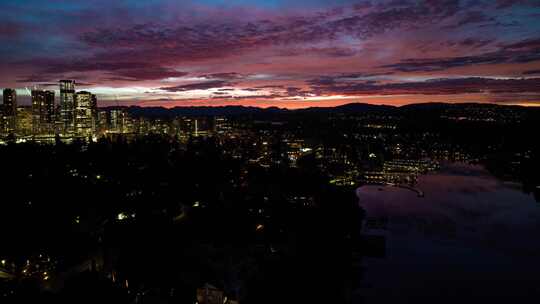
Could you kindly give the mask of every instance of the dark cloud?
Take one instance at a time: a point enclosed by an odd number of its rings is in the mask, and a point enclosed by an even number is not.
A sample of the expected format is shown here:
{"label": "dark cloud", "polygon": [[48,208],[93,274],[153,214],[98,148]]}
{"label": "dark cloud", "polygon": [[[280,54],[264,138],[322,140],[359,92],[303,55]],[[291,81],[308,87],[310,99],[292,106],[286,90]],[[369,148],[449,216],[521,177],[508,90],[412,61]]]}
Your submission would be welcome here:
{"label": "dark cloud", "polygon": [[496,21],[495,17],[490,17],[484,13],[480,11],[469,11],[459,20],[456,26],[462,26],[472,24],[473,24]]}
{"label": "dark cloud", "polygon": [[540,3],[536,0],[497,0],[496,3],[496,8],[499,9],[505,9],[518,5],[532,7],[540,7]]}
{"label": "dark cloud", "polygon": [[0,36],[4,39],[8,38],[12,38],[19,35],[23,33],[23,26],[20,24],[15,22],[3,20],[0,20]]}
{"label": "dark cloud", "polygon": [[91,86],[95,85],[94,83],[86,82],[78,81],[75,83],[79,86]]}
{"label": "dark cloud", "polygon": [[288,87],[286,90],[286,95],[291,97],[295,97],[299,96],[302,97],[306,97],[312,95],[312,93],[311,91],[307,91],[297,87]]}
{"label": "dark cloud", "polygon": [[[274,90],[268,94],[246,95],[240,96],[232,95],[228,92],[224,92],[220,90],[219,92],[214,92],[212,98],[227,99],[234,99],[238,100],[245,99],[265,99],[276,98],[283,99],[291,97],[306,97],[314,94],[310,91],[301,88],[295,87],[273,86],[265,86]],[[264,90],[257,88],[244,88],[241,90],[255,92]]]}
{"label": "dark cloud", "polygon": [[528,70],[526,71],[525,71],[521,74],[526,75],[540,75],[540,70]]}
{"label": "dark cloud", "polygon": [[237,100],[254,99],[274,99],[281,98],[285,97],[285,95],[277,94],[268,94],[264,95],[254,95],[238,96],[234,96],[231,98]]}
{"label": "dark cloud", "polygon": [[206,90],[215,88],[219,88],[234,85],[231,83],[226,81],[216,80],[217,81],[212,81],[196,83],[189,84],[170,87],[162,87],[158,89],[170,92],[183,92],[197,90]]}
{"label": "dark cloud", "polygon": [[231,99],[235,98],[231,95],[223,95],[217,94],[219,95],[215,95],[210,98],[214,99]]}
{"label": "dark cloud", "polygon": [[224,95],[212,96],[211,98],[213,99],[226,100],[248,100],[273,99],[282,98],[286,97],[286,96],[278,94],[263,94],[259,95],[246,95],[242,96]]}
{"label": "dark cloud", "polygon": [[36,83],[52,81],[52,79],[43,75],[30,75],[23,77],[16,80],[19,83]]}
{"label": "dark cloud", "polygon": [[440,45],[443,48],[451,48],[459,50],[474,50],[485,47],[490,46],[496,43],[496,39],[490,39],[471,37],[459,40],[450,40],[441,42]]}
{"label": "dark cloud", "polygon": [[344,79],[349,78],[370,78],[375,77],[386,76],[394,74],[394,72],[374,72],[370,73],[366,72],[359,72],[355,73],[352,73],[342,74],[337,77]]}
{"label": "dark cloud", "polygon": [[[220,57],[233,54],[243,49],[251,47],[255,44],[259,43],[263,35],[276,31],[276,29],[263,27],[263,25],[211,24],[185,25],[174,27],[164,25],[144,24],[125,29],[99,29],[82,35],[81,40],[90,46],[104,49],[108,53],[112,53],[116,56],[135,57],[146,54],[148,60],[157,61],[157,60],[177,62]],[[244,38],[252,36],[255,42]]]}
{"label": "dark cloud", "polygon": [[383,84],[378,84],[370,82],[331,82],[328,76],[311,80],[309,83],[314,93],[325,95],[339,94],[352,95],[367,95],[371,94],[382,95],[411,94],[420,94],[433,95],[446,94],[479,93],[505,93],[540,92],[540,78],[526,79],[502,79],[480,78],[439,79],[421,82],[414,82]]}
{"label": "dark cloud", "polygon": [[363,11],[369,9],[373,7],[373,3],[372,5],[371,1],[362,1],[364,2],[360,2],[353,5],[353,9],[356,11]]}
{"label": "dark cloud", "polygon": [[473,56],[467,56],[446,58],[424,59],[405,59],[398,63],[381,66],[385,68],[390,68],[397,71],[404,72],[429,71],[440,71],[456,67],[487,64],[516,63],[526,63],[540,60],[540,39],[529,39],[520,42],[502,45],[499,51],[491,52]]}
{"label": "dark cloud", "polygon": [[[176,62],[224,57],[260,47],[294,45],[301,43],[312,43],[335,40],[343,35],[363,39],[394,29],[431,24],[456,14],[459,7],[459,1],[423,1],[419,3],[396,7],[386,6],[363,13],[356,12],[352,14],[347,10],[332,10],[327,13],[313,16],[294,16],[248,22],[225,22],[217,20],[213,23],[170,25],[147,23],[124,28],[100,28],[80,35],[80,40],[89,46],[103,49],[113,57],[129,57],[145,54],[147,59],[153,61],[159,58],[161,62],[172,61]],[[318,48],[314,47],[305,49],[309,52],[334,57],[351,56],[357,54],[354,49],[339,47]]]}
{"label": "dark cloud", "polygon": [[492,39],[479,39],[471,38],[467,38],[465,39],[460,41],[459,44],[461,46],[467,47],[478,48],[486,46],[494,42],[494,40]]}
{"label": "dark cloud", "polygon": [[57,86],[60,84],[58,83],[41,83],[37,84],[37,86],[46,87],[50,87]]}
{"label": "dark cloud", "polygon": [[131,79],[135,81],[140,80],[155,80],[173,77],[182,77],[188,75],[188,73],[162,67],[143,67],[139,68],[130,68],[118,70],[113,74]]}
{"label": "dark cloud", "polygon": [[283,89],[286,87],[282,85],[265,85],[263,86],[258,86],[254,88],[256,89]]}
{"label": "dark cloud", "polygon": [[324,57],[334,57],[334,58],[354,56],[358,54],[358,50],[352,48],[346,47],[333,47],[317,48],[313,47],[311,48],[292,48],[281,50],[278,55],[283,56],[299,56],[312,55]]}
{"label": "dark cloud", "polygon": [[46,67],[39,75],[35,75],[18,80],[21,82],[36,82],[49,81],[55,78],[62,78],[61,76],[76,72],[91,72],[100,71],[111,76],[103,78],[112,81],[128,81],[157,80],[172,77],[180,77],[188,75],[188,73],[144,62],[134,61],[124,61],[120,60],[116,61],[110,60],[105,61],[94,58],[86,60],[56,60],[38,59],[28,61],[21,63],[27,65],[41,65]]}
{"label": "dark cloud", "polygon": [[308,52],[311,52],[316,54],[320,56],[331,57],[347,57],[354,56],[358,54],[358,50],[351,48],[336,47],[333,47],[329,48],[313,48],[308,50]]}
{"label": "dark cloud", "polygon": [[538,52],[540,49],[540,38],[537,38],[533,39],[528,39],[520,41],[515,43],[511,43],[503,45],[503,49],[509,51],[534,51]]}
{"label": "dark cloud", "polygon": [[520,103],[526,103],[531,104],[540,105],[540,93],[516,93],[514,94],[498,94],[489,97],[490,101],[495,103],[502,104],[515,104],[517,100]]}
{"label": "dark cloud", "polygon": [[447,58],[427,59],[407,59],[403,60],[399,63],[381,66],[385,68],[390,68],[396,71],[405,72],[412,72],[423,71],[425,72],[440,71],[452,68],[480,64],[494,64],[507,62],[510,59],[505,56],[498,54],[493,54],[492,53],[479,56],[471,56]]}
{"label": "dark cloud", "polygon": [[228,80],[239,79],[244,78],[244,75],[234,72],[231,72],[227,73],[218,73],[201,75],[199,76],[200,78],[213,79],[217,79]]}

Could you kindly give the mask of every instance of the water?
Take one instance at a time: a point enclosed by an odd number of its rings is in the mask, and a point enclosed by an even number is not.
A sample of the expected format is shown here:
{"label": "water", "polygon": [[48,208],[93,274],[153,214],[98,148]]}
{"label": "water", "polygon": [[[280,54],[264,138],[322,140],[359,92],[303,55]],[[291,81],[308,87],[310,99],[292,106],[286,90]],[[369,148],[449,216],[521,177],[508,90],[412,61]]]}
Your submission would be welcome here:
{"label": "water", "polygon": [[441,171],[420,177],[418,185],[425,193],[423,199],[410,190],[391,187],[365,186],[357,190],[361,206],[365,208],[369,218],[388,219],[386,230],[366,230],[365,233],[386,235],[387,252],[386,257],[381,259],[369,258],[365,260],[366,273],[364,282],[358,293],[368,303],[375,303],[432,301],[435,296],[438,302],[452,302],[458,300],[469,302],[478,297],[500,299],[504,297],[540,297],[540,206],[531,195],[521,192],[519,185],[502,182],[493,177],[483,167],[463,164],[444,165]]}

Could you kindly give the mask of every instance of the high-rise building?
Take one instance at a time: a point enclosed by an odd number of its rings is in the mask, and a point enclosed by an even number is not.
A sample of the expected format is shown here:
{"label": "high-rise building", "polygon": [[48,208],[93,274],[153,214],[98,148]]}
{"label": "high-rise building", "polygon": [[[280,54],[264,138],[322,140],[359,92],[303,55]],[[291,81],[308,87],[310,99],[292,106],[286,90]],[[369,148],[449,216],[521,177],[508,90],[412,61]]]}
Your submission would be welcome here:
{"label": "high-rise building", "polygon": [[4,113],[3,104],[0,104],[0,136],[4,135],[5,120]]}
{"label": "high-rise building", "polygon": [[7,134],[15,132],[17,125],[17,95],[15,90],[7,88],[3,90],[3,118],[4,124],[2,127],[3,131]]}
{"label": "high-rise building", "polygon": [[26,106],[20,106],[16,108],[17,113],[16,128],[16,133],[18,137],[22,137],[31,136],[33,133],[33,128],[32,124],[33,120],[32,111],[32,107]]}
{"label": "high-rise building", "polygon": [[132,118],[127,111],[123,111],[122,120],[122,127],[123,125],[122,132],[125,133],[130,133],[134,132],[134,122]]}
{"label": "high-rise building", "polygon": [[89,137],[93,135],[94,131],[93,126],[94,126],[92,112],[93,95],[90,92],[83,91],[76,93],[75,104],[75,132],[77,136],[82,137]]}
{"label": "high-rise building", "polygon": [[49,134],[54,134],[56,116],[55,91],[45,91],[45,103],[41,110],[41,116],[42,132]]}
{"label": "high-rise building", "polygon": [[75,130],[75,81],[71,80],[60,80],[60,119],[62,122],[62,133],[65,135],[70,135],[74,134]]}
{"label": "high-rise building", "polygon": [[[150,122],[146,119],[142,117],[140,117],[134,121],[134,132],[139,135],[144,135],[148,134],[151,129],[152,126]],[[175,134],[178,134],[179,132],[175,130]],[[174,120],[177,121],[177,119]]]}
{"label": "high-rise building", "polygon": [[32,90],[31,92],[32,106],[32,132],[34,135],[41,134],[41,110],[45,103],[45,96],[44,91],[40,90]]}
{"label": "high-rise building", "polygon": [[198,124],[197,127],[195,125],[195,120],[190,118],[185,118],[184,116],[181,121],[181,131],[184,135],[188,136],[192,135],[195,131],[196,128],[198,129]]}
{"label": "high-rise building", "polygon": [[32,90],[31,94],[32,96],[32,129],[34,135],[41,134],[50,134],[54,133],[55,113],[54,91]]}
{"label": "high-rise building", "polygon": [[215,117],[214,120],[214,132],[219,135],[222,135],[226,133],[231,131],[231,126],[226,117]]}
{"label": "high-rise building", "polygon": [[4,113],[6,116],[15,115],[17,110],[17,95],[15,90],[7,88],[3,90],[3,95]]}
{"label": "high-rise building", "polygon": [[54,130],[55,134],[63,134],[64,126],[61,115],[61,106],[60,104],[56,104],[54,114],[55,112],[55,117]]}
{"label": "high-rise building", "polygon": [[124,124],[124,118],[123,120],[124,115],[123,111],[120,109],[114,109],[110,111],[110,127],[109,131],[111,132],[118,133],[123,133]]}
{"label": "high-rise building", "polygon": [[123,109],[114,109],[109,111],[109,126],[108,133],[120,133],[124,134],[133,132],[134,128],[134,124],[133,120],[127,112]]}
{"label": "high-rise building", "polygon": [[98,128],[98,111],[97,100],[97,96],[93,94],[91,97],[91,108],[92,124],[92,128],[94,133],[97,132]]}
{"label": "high-rise building", "polygon": [[109,128],[109,122],[108,115],[107,111],[98,111],[97,116],[98,133],[101,134],[108,130]]}

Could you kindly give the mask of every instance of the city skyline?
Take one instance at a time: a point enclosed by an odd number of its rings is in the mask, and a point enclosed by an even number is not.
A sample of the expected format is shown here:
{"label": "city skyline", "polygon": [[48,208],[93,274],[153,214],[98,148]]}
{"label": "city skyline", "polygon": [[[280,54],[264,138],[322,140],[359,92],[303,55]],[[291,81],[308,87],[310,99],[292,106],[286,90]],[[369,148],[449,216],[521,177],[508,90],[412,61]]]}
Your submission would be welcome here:
{"label": "city skyline", "polygon": [[98,129],[103,129],[107,125],[99,125],[98,105],[97,96],[87,91],[76,91],[76,83],[72,80],[59,80],[58,85],[60,96],[57,103],[54,90],[43,90],[35,86],[31,91],[27,88],[31,96],[31,106],[20,105],[18,99],[16,90],[9,88],[3,90],[3,101],[0,107],[0,136],[9,141],[22,142],[39,139],[38,141],[52,142],[58,136],[68,140],[75,138],[83,139],[96,138]]}
{"label": "city skyline", "polygon": [[2,11],[0,38],[0,88],[17,88],[19,104],[31,105],[30,88],[37,85],[46,90],[54,89],[59,99],[58,79],[75,79],[78,89],[96,94],[101,106],[116,105],[161,106],[165,107],[243,105],[248,106],[294,108],[334,106],[355,102],[395,105],[428,102],[470,102],[540,106],[540,6],[536,1],[518,0],[478,1],[340,1],[295,1],[295,5],[282,1],[182,1],[121,1],[110,4],[103,1],[52,1],[47,3],[10,1],[0,3]]}

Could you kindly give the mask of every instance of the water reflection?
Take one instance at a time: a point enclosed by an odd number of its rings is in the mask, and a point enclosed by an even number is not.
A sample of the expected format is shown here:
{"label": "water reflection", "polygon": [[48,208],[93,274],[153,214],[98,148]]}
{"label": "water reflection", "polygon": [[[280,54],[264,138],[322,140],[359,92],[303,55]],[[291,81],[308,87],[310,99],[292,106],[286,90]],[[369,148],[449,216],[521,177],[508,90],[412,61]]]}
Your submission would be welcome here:
{"label": "water reflection", "polygon": [[531,195],[521,192],[519,185],[502,182],[494,178],[482,167],[463,164],[444,165],[440,172],[419,177],[418,187],[426,193],[424,198],[409,190],[392,187],[366,186],[357,190],[361,205],[367,210],[368,223],[387,223],[377,226],[367,227],[366,233],[386,235],[387,252],[385,259],[368,259],[365,284],[358,293],[366,296],[367,303],[395,301],[402,297],[430,300],[428,296],[436,296],[438,301],[468,299],[472,296],[536,296],[540,294],[538,281],[540,266],[540,206]]}

